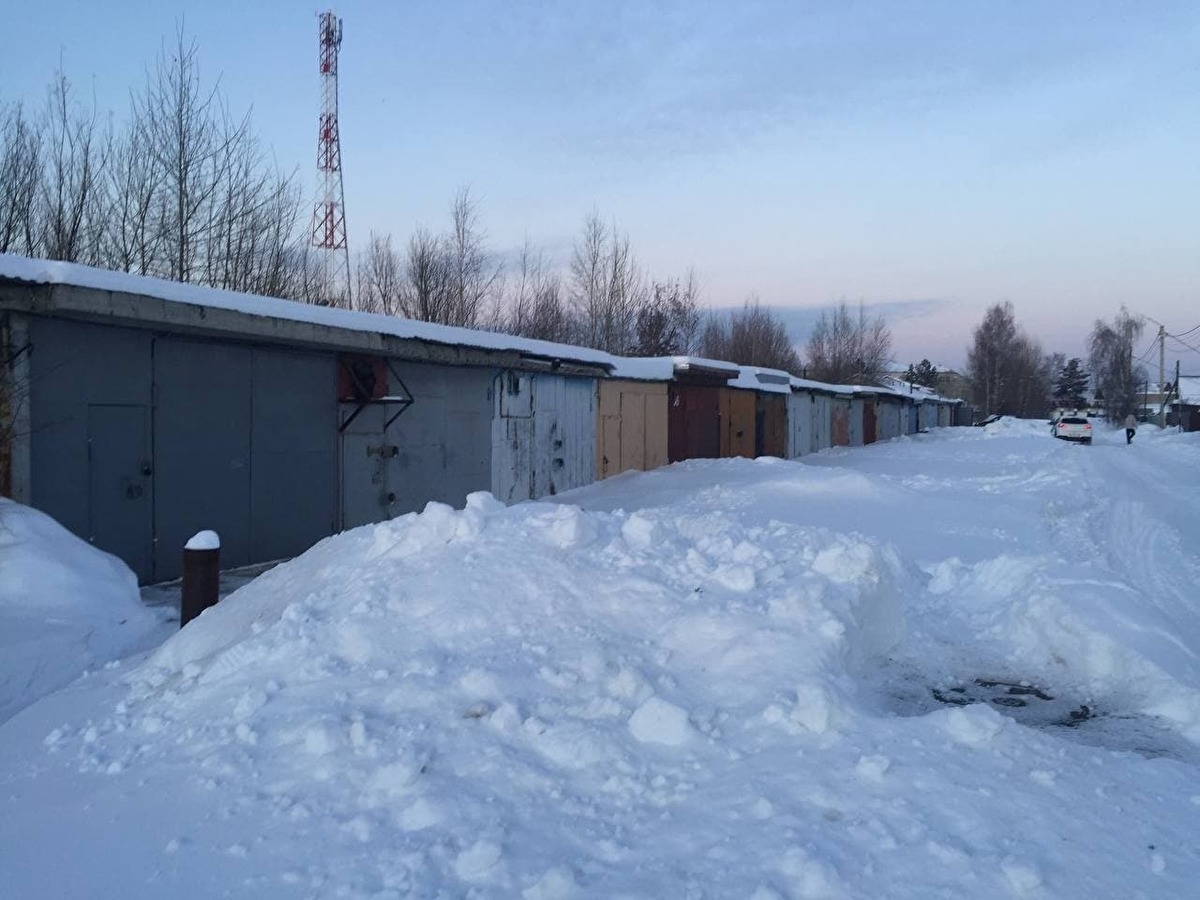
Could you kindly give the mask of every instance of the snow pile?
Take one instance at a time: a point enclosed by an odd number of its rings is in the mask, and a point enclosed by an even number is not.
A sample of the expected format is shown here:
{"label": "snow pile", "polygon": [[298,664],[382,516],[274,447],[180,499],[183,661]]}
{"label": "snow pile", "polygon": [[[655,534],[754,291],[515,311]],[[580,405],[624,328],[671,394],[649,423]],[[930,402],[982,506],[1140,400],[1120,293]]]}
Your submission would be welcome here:
{"label": "snow pile", "polygon": [[85,670],[123,656],[157,624],[157,618],[141,605],[135,576],[123,562],[86,544],[45,514],[0,497],[0,723],[38,698],[64,686]]}
{"label": "snow pile", "polygon": [[[1200,488],[1180,479],[1200,462],[1200,444],[1183,438],[1126,447],[1120,433],[1101,432],[1092,448],[1055,442],[1040,423],[1009,422],[998,429],[959,429],[788,463],[775,460],[695,461],[648,473],[629,473],[546,502],[506,508],[487,495],[330,538],[209,609],[122,680],[40,703],[0,732],[0,770],[37,772],[11,778],[0,801],[0,844],[16,894],[84,895],[98,882],[118,896],[525,897],[979,898],[1137,896],[1190,897],[1200,876],[1197,706],[1200,612],[1193,601],[1198,558],[1187,537],[1200,533]],[[86,862],[47,871],[33,850],[48,843],[80,849]]]}
{"label": "snow pile", "polygon": [[[904,638],[896,586],[909,578],[892,553],[860,539],[775,522],[749,527],[718,510],[668,509],[629,513],[586,512],[574,506],[530,504],[507,508],[486,494],[476,494],[461,512],[433,503],[422,513],[327,539],[303,557],[267,573],[188,625],[132,676],[132,689],[117,711],[77,734],[61,728],[48,739],[51,747],[78,748],[83,769],[114,773],[180,765],[217,784],[248,765],[263,774],[257,787],[273,814],[324,833],[332,846],[381,842],[404,851],[378,864],[378,883],[409,890],[421,879],[552,897],[590,872],[597,885],[641,892],[684,860],[666,858],[655,876],[623,871],[656,833],[681,828],[732,786],[716,773],[763,753],[794,755],[797,741],[827,741],[853,714],[854,676]],[[337,861],[339,879],[352,878],[363,864],[357,851]]]}

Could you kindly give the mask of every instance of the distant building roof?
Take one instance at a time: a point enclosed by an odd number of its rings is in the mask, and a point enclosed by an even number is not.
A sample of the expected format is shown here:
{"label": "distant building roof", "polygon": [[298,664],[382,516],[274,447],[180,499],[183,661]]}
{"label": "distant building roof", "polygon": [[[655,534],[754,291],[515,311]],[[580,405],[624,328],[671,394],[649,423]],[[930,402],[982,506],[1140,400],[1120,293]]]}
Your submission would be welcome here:
{"label": "distant building roof", "polygon": [[1200,376],[1180,376],[1179,381],[1179,394],[1181,402],[1190,405],[1200,405]]}

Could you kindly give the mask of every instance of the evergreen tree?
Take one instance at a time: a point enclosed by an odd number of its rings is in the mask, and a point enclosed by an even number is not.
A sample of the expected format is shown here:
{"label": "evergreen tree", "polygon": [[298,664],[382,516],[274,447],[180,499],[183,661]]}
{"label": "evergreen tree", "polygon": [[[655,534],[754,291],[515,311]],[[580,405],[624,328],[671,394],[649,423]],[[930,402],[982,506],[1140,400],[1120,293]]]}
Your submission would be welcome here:
{"label": "evergreen tree", "polygon": [[1072,358],[1061,368],[1056,381],[1053,397],[1056,403],[1062,406],[1078,409],[1084,408],[1087,404],[1086,393],[1090,377],[1089,373],[1083,370],[1081,358]]}
{"label": "evergreen tree", "polygon": [[905,380],[913,384],[933,389],[937,387],[938,369],[925,357],[920,363],[915,365],[910,363],[905,375]]}

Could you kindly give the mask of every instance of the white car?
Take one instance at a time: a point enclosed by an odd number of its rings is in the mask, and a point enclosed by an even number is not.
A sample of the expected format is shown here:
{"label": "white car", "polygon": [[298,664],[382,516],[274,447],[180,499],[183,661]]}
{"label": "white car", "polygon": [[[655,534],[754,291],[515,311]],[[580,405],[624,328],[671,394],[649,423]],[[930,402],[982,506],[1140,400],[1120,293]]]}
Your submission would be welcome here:
{"label": "white car", "polygon": [[1076,441],[1088,444],[1092,443],[1092,426],[1087,418],[1078,416],[1064,416],[1055,421],[1052,427],[1052,433],[1055,438],[1071,441]]}

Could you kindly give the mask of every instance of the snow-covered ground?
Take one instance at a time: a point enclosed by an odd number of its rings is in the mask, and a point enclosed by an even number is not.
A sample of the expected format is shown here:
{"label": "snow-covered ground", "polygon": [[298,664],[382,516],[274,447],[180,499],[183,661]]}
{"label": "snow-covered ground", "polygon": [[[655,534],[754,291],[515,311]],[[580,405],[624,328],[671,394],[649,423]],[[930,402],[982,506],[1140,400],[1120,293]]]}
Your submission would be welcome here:
{"label": "snow-covered ground", "polygon": [[163,640],[170,633],[162,614],[146,609],[140,599],[135,575],[123,562],[88,545],[45,514],[0,497],[0,723],[34,701],[75,680],[82,672]]}
{"label": "snow-covered ground", "polygon": [[1200,878],[1200,439],[1143,429],[1129,448],[1120,432],[1101,432],[1091,448],[1052,441],[1046,423],[1005,420],[983,429],[948,429],[860,449],[828,451],[801,461],[697,461],[609,480],[546,502],[505,508],[486,495],[331,538],[237,591],[147,656],[98,670],[0,724],[0,893],[15,897],[413,897],[1076,898],[1195,898]]}

